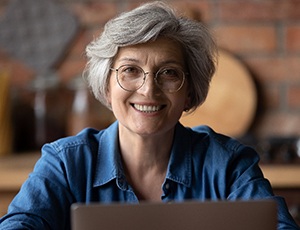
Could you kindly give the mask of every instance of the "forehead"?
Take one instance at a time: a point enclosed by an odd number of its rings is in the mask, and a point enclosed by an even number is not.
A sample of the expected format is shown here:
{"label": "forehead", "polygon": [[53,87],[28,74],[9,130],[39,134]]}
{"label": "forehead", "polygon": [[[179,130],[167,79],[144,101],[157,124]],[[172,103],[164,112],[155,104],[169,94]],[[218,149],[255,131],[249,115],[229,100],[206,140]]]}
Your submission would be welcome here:
{"label": "forehead", "polygon": [[184,59],[181,45],[177,42],[173,40],[166,38],[159,38],[157,40],[145,43],[134,45],[123,47],[120,48],[117,54],[114,59],[116,63],[122,64],[124,62],[133,62],[139,64],[160,64],[164,62],[168,63],[168,62],[177,64],[182,65],[184,64]]}

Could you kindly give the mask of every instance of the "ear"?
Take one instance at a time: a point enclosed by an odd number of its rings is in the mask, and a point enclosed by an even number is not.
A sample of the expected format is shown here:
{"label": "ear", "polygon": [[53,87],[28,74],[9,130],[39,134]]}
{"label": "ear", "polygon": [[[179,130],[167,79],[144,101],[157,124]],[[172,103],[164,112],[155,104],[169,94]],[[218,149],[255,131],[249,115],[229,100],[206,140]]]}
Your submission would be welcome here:
{"label": "ear", "polygon": [[107,81],[106,85],[107,83],[106,88],[106,93],[105,97],[108,104],[111,104],[111,100],[112,102],[111,97],[112,99],[111,91],[110,86],[111,88],[111,80],[109,75]]}
{"label": "ear", "polygon": [[106,103],[108,108],[111,109],[112,96],[110,91],[109,87],[108,87],[105,98],[106,99]]}
{"label": "ear", "polygon": [[186,97],[184,108],[184,110],[186,113],[189,109],[190,111],[191,105],[191,100],[190,95],[189,93]]}
{"label": "ear", "polygon": [[107,89],[106,95],[106,99],[109,104],[111,104],[111,95],[109,87]]}

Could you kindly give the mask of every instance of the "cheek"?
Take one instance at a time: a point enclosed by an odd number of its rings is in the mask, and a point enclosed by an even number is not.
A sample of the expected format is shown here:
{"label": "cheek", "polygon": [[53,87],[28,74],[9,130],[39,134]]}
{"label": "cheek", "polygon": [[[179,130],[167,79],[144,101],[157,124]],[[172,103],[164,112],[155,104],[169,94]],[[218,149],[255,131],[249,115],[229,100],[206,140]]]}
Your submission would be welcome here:
{"label": "cheek", "polygon": [[184,95],[179,95],[169,100],[173,101],[172,102],[173,106],[172,110],[177,112],[181,112],[185,110],[186,109],[189,102],[188,98]]}
{"label": "cheek", "polygon": [[116,107],[116,106],[121,104],[125,102],[128,97],[130,96],[128,92],[124,91],[118,84],[114,78],[113,78],[109,81],[108,88],[107,97],[107,101],[109,102],[112,107]]}

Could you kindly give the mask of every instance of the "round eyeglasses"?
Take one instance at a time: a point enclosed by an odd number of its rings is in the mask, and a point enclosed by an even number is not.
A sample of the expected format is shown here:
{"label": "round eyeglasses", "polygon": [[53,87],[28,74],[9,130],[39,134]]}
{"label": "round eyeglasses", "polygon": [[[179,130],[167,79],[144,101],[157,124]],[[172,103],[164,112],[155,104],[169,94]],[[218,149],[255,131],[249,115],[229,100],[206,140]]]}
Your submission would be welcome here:
{"label": "round eyeglasses", "polygon": [[[133,92],[141,88],[144,84],[146,80],[146,76],[151,72],[145,72],[141,67],[133,65],[123,65],[118,68],[111,68],[111,70],[116,71],[116,78],[118,83],[121,88],[127,91]],[[155,73],[154,79],[157,86],[163,91],[169,93],[174,93],[178,91],[182,88],[185,80],[185,73],[181,69],[173,67],[163,67]]]}

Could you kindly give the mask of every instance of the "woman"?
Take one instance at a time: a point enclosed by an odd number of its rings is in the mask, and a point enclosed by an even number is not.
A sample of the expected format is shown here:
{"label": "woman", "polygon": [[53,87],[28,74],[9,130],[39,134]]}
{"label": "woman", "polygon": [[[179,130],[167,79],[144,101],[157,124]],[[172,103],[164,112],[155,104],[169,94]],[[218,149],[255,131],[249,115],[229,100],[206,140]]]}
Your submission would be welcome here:
{"label": "woman", "polygon": [[85,129],[76,136],[62,139],[44,146],[41,159],[37,163],[33,172],[11,204],[7,215],[1,219],[0,229],[18,228],[23,225],[30,229],[70,229],[69,211],[71,204],[77,202],[121,202],[136,203],[143,200],[150,201],[180,201],[189,199],[204,200],[224,200],[273,198],[279,203],[279,220],[278,229],[286,228],[297,229],[282,199],[274,196],[270,184],[263,176],[258,166],[258,156],[252,149],[244,146],[229,138],[215,133],[209,127],[198,127],[193,130],[182,126],[178,121],[183,111],[192,111],[205,100],[211,78],[215,71],[216,55],[216,45],[207,30],[199,23],[176,17],[172,10],[162,3],[154,2],[142,6],[130,12],[124,13],[107,23],[101,36],[87,47],[88,64],[84,74],[97,99],[112,110],[118,120],[105,130]]}

